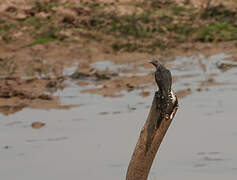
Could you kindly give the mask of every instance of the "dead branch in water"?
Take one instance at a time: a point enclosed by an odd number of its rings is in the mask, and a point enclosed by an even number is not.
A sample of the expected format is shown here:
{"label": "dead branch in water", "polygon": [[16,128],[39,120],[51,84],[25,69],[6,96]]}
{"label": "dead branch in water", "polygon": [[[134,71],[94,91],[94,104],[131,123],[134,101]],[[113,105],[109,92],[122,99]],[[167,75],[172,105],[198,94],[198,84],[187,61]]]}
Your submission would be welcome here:
{"label": "dead branch in water", "polygon": [[163,88],[158,85],[160,90],[155,93],[150,111],[148,117],[144,126],[142,130],[131,159],[128,167],[126,176],[126,180],[146,180],[148,176],[151,167],[156,154],[161,143],[173,119],[178,108],[178,101],[176,95],[171,91],[169,92],[170,94],[169,98],[165,99],[161,89]]}

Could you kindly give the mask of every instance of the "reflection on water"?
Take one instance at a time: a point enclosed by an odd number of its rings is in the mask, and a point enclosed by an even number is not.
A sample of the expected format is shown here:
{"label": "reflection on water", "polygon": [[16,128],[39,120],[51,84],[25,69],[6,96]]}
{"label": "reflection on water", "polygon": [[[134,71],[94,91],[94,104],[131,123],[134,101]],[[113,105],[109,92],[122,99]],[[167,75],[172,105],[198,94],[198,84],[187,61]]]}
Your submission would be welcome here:
{"label": "reflection on water", "polygon": [[[84,179],[123,180],[125,176],[127,167],[141,129],[147,116],[152,99],[152,94],[146,98],[139,96],[139,90],[132,91],[120,98],[103,98],[102,96],[79,93],[82,87],[72,84],[72,86],[56,93],[62,100],[64,104],[83,104],[85,105],[66,110],[45,110],[25,109],[12,115],[6,116],[0,115],[0,143],[0,154],[1,158],[0,171],[2,179],[22,179],[47,180]],[[179,77],[173,87],[176,91],[188,88],[183,84],[188,83],[193,93],[180,100],[180,108],[164,140],[152,167],[149,180],[157,179],[168,180],[174,179],[191,180],[207,179],[211,180],[236,179],[237,156],[236,129],[237,124],[236,117],[236,76],[232,75],[237,72],[234,68],[222,73],[215,66],[215,61],[225,59],[225,54],[209,58],[207,74],[216,73],[215,81],[231,83],[227,85],[208,86],[208,90],[197,91],[196,89],[205,78],[201,76],[202,72],[198,63],[198,58],[179,58],[171,69],[174,76]],[[37,130],[31,129],[31,124],[36,121],[45,122],[46,126]],[[152,87],[149,91],[153,94],[156,88]],[[197,75],[180,78],[184,75],[193,75]]]}

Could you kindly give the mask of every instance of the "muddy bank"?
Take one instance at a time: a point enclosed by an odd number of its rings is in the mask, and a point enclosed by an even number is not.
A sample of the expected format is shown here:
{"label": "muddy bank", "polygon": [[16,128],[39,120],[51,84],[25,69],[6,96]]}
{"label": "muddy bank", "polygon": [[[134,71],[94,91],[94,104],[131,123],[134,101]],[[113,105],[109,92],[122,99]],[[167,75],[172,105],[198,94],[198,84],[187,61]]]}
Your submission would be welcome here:
{"label": "muddy bank", "polygon": [[[149,97],[150,93],[149,91],[150,87],[154,87],[155,83],[153,76],[154,70],[151,64],[147,63],[143,66],[131,63],[126,65],[124,64],[116,64],[110,61],[101,61],[94,63],[77,63],[72,66],[62,70],[62,77],[58,78],[42,78],[26,79],[24,80],[20,78],[5,78],[1,79],[0,94],[0,102],[1,112],[7,114],[16,112],[23,109],[24,107],[50,109],[53,108],[57,108],[61,109],[66,108],[73,107],[73,105],[63,106],[60,102],[61,96],[57,96],[58,92],[73,86],[79,87],[78,93],[100,94],[104,97],[122,97],[126,92],[139,91],[138,96],[142,96],[144,98]],[[173,75],[173,81],[174,85],[178,84],[182,84],[182,88],[178,88],[176,91],[178,97],[183,98],[195,92],[208,91],[209,88],[215,86],[230,86],[236,83],[234,79],[232,81],[218,80],[222,76],[229,73],[232,69],[236,69],[236,59],[235,55],[218,54],[218,55],[211,56],[207,59],[204,55],[194,56],[189,58],[185,57],[179,57],[174,61],[164,63],[171,71]],[[79,101],[74,104],[75,105],[83,104]]]}
{"label": "muddy bank", "polygon": [[64,88],[64,85],[62,79],[60,80],[38,79],[30,79],[24,80],[20,78],[0,78],[0,112],[6,115],[17,112],[21,110],[26,107],[32,108],[49,109],[66,109],[71,107],[69,106],[64,106],[60,105],[60,100],[51,94],[56,90]]}

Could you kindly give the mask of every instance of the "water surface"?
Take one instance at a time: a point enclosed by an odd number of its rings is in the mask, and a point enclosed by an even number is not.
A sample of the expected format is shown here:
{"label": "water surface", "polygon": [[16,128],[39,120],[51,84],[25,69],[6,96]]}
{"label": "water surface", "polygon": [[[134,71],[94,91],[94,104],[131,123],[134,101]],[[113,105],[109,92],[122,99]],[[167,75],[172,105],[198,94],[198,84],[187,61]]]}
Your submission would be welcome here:
{"label": "water surface", "polygon": [[[120,98],[105,98],[98,95],[80,94],[82,88],[72,82],[72,86],[56,93],[61,99],[64,104],[82,104],[84,105],[67,110],[38,110],[26,108],[19,112],[8,116],[0,115],[0,160],[0,178],[7,180],[52,180],[79,179],[88,180],[92,179],[111,180],[120,180],[125,179],[126,170],[141,129],[146,119],[156,87],[152,87],[148,90],[152,93],[147,99],[138,95],[141,90],[135,90]],[[180,107],[165,137],[150,173],[149,180],[155,180],[159,179],[166,180],[180,179],[185,180],[198,180],[202,179],[215,180],[235,180],[237,176],[237,151],[236,90],[236,69],[231,69],[223,73],[215,67],[216,62],[228,58],[228,56],[221,54],[208,59],[208,69],[206,73],[201,70],[198,64],[199,59],[205,59],[204,57],[178,58],[171,68],[173,75],[179,78],[173,86],[175,91],[190,88],[193,94],[179,100]],[[217,73],[215,81],[230,84],[205,87],[200,92],[196,90],[199,86],[212,73]],[[44,122],[46,125],[40,129],[31,129],[31,123],[36,121]],[[181,78],[185,75],[195,75],[188,78]],[[96,66],[104,66],[103,63]]]}

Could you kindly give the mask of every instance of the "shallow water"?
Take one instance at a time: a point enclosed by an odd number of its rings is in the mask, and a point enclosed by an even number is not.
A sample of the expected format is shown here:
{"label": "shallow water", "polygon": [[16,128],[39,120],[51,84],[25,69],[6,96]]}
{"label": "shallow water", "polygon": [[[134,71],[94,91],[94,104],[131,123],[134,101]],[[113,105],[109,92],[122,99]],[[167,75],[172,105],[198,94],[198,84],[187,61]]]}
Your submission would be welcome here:
{"label": "shallow water", "polygon": [[[143,98],[137,94],[141,91],[137,90],[125,94],[122,98],[105,98],[99,95],[83,94],[79,93],[82,88],[72,83],[72,86],[56,93],[61,99],[64,104],[83,104],[82,106],[66,110],[45,110],[25,109],[12,115],[6,116],[0,115],[0,160],[0,179],[12,180],[16,179],[25,180],[29,179],[40,180],[52,180],[79,179],[88,180],[92,179],[115,180],[125,179],[126,170],[141,129],[147,117],[153,96],[152,94],[147,98]],[[180,107],[166,135],[153,165],[149,178],[151,180],[161,179],[166,180],[176,179],[189,180],[195,180],[206,179],[210,180],[237,179],[237,148],[236,93],[237,89],[236,72],[234,68],[222,73],[215,67],[215,63],[228,57],[222,54],[217,56],[212,56],[208,61],[208,69],[206,74],[200,70],[198,59],[205,57],[178,58],[171,70],[178,80],[172,87],[177,91],[187,88],[184,83],[191,83],[188,87],[192,89],[192,94],[179,101]],[[232,83],[227,85],[212,86],[205,88],[200,92],[196,91],[202,81],[212,72],[218,73],[214,81]],[[36,121],[45,122],[46,126],[39,129],[31,129],[31,123]],[[149,91],[153,94],[157,88],[151,87]],[[187,78],[180,78],[185,74],[194,76]]]}

